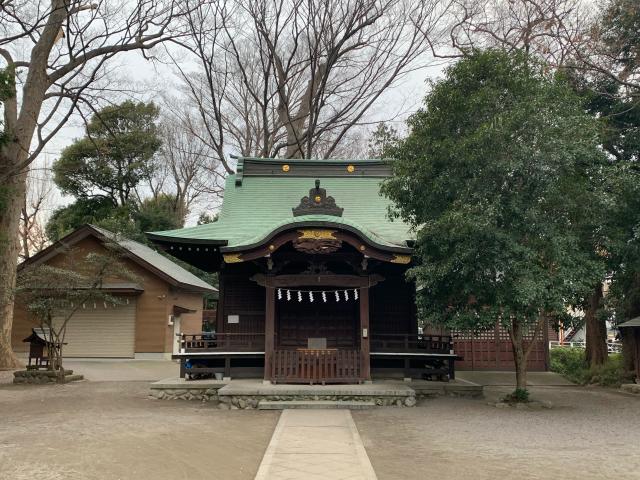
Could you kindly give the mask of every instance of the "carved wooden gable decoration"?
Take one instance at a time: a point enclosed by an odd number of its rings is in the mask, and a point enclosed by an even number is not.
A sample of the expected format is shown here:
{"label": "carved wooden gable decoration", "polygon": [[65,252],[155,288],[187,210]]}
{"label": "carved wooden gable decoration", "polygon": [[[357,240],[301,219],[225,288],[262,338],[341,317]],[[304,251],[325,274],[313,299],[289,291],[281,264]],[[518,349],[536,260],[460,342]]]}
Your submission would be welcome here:
{"label": "carved wooden gable decoration", "polygon": [[335,200],[332,196],[327,196],[325,188],[320,188],[320,180],[316,179],[315,182],[315,188],[313,188],[309,191],[309,195],[302,198],[300,204],[296,207],[292,209],[294,216],[312,215],[315,214],[331,215],[341,217],[344,209],[337,206]]}

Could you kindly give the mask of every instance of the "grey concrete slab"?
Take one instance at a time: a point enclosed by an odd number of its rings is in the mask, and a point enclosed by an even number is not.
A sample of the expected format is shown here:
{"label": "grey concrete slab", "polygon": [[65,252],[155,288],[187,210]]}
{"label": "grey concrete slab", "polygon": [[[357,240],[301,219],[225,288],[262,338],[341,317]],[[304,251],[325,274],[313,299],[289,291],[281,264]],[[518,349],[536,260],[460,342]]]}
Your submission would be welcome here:
{"label": "grey concrete slab", "polygon": [[320,412],[311,410],[285,410],[280,418],[256,476],[256,480],[322,479],[327,480],[349,479],[358,480],[376,480],[377,478],[349,410],[328,410]]}
{"label": "grey concrete slab", "polygon": [[214,388],[220,389],[229,383],[228,381],[211,379],[195,380],[187,380],[183,378],[170,377],[158,381],[151,384],[150,389],[168,389],[172,388],[181,389],[191,389]]}
{"label": "grey concrete slab", "polygon": [[375,401],[355,401],[333,400],[301,400],[277,401],[261,400],[258,405],[258,410],[274,410],[297,409],[351,409],[355,410],[373,408],[377,407]]}
{"label": "grey concrete slab", "polygon": [[[516,382],[515,372],[506,371],[457,371],[456,375],[458,379],[467,381],[485,386],[515,386]],[[528,372],[527,377],[527,384],[530,386],[571,386],[574,384],[555,372]]]}
{"label": "grey concrete slab", "polygon": [[338,395],[379,396],[410,396],[414,395],[414,391],[409,385],[400,383],[378,383],[355,385],[317,385],[265,384],[258,380],[232,380],[229,384],[219,390],[219,395],[223,396],[228,395]]}
{"label": "grey concrete slab", "polygon": [[74,359],[64,360],[64,367],[74,370],[74,373],[81,374],[89,381],[157,381],[169,377],[179,378],[179,364],[170,360],[147,360],[125,359],[97,359],[93,360],[87,359],[78,360]]}

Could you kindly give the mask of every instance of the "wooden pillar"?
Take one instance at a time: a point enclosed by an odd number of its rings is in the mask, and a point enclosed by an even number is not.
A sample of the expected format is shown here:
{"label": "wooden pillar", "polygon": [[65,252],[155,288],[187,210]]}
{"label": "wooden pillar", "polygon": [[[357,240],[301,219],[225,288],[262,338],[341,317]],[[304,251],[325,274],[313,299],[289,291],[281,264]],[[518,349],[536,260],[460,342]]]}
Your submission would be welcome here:
{"label": "wooden pillar", "polygon": [[371,334],[369,326],[369,286],[359,288],[360,312],[360,334],[361,356],[361,378],[366,381],[371,380],[370,369],[370,336]]}
{"label": "wooden pillar", "polygon": [[635,355],[636,377],[636,382],[640,382],[640,328],[634,326],[633,330],[635,331],[635,344],[636,350]]}
{"label": "wooden pillar", "polygon": [[216,318],[216,333],[225,333],[225,326],[224,307],[225,303],[224,299],[225,293],[225,280],[224,267],[222,267],[219,272],[218,278],[219,286],[219,296],[217,305]]}
{"label": "wooden pillar", "polygon": [[265,336],[264,373],[264,380],[271,380],[271,370],[273,353],[275,345],[275,289],[271,284],[268,279],[265,287],[266,289],[265,324]]}

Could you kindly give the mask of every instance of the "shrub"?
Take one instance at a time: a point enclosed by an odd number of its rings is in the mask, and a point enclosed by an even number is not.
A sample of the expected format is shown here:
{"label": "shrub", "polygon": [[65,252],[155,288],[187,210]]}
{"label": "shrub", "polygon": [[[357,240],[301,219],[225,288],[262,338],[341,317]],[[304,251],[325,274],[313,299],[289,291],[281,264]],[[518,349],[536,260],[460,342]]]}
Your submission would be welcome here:
{"label": "shrub", "polygon": [[578,348],[561,348],[551,350],[550,355],[551,359],[550,366],[552,371],[561,374],[571,381],[580,385],[593,384],[612,387],[617,387],[631,379],[631,374],[625,370],[621,354],[610,354],[607,362],[603,365],[598,367],[590,368],[587,363],[585,357],[585,350]]}
{"label": "shrub", "polygon": [[504,397],[502,401],[510,404],[515,403],[525,403],[529,401],[529,391],[525,389],[520,388],[516,388],[513,392]]}
{"label": "shrub", "polygon": [[550,367],[551,371],[561,374],[574,383],[583,384],[587,383],[587,379],[588,365],[585,358],[585,350],[580,348],[559,348],[550,350]]}

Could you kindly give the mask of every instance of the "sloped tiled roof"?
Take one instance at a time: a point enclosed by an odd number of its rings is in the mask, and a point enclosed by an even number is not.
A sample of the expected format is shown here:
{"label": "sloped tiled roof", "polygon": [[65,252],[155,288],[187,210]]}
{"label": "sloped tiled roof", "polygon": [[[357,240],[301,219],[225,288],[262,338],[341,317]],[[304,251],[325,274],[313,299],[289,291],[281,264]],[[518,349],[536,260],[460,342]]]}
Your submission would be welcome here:
{"label": "sloped tiled roof", "polygon": [[174,280],[178,284],[196,287],[205,290],[216,291],[217,289],[202,280],[176,263],[147,246],[138,242],[118,236],[111,232],[103,228],[91,225],[91,227],[113,241],[139,259],[145,262]]}
{"label": "sloped tiled roof", "polygon": [[637,317],[618,325],[617,327],[619,328],[636,327],[640,327],[640,317]]}
{"label": "sloped tiled roof", "polygon": [[[237,174],[229,176],[226,182],[223,205],[217,221],[209,224],[174,230],[150,233],[150,238],[162,241],[180,240],[209,241],[224,245],[221,251],[235,251],[250,247],[268,239],[271,234],[286,227],[321,225],[341,227],[358,233],[379,247],[390,250],[408,250],[407,241],[414,238],[409,226],[398,220],[391,221],[388,216],[389,201],[380,194],[380,185],[387,174],[380,168],[387,164],[380,160],[355,161],[351,160],[329,161],[256,159],[243,159],[242,167]],[[314,185],[316,179],[320,180],[321,187],[325,189],[328,196],[334,197],[336,204],[344,210],[342,216],[312,214],[294,217],[292,210]],[[347,165],[355,165],[353,175],[346,173]],[[290,169],[283,174],[282,165],[290,165]]]}
{"label": "sloped tiled roof", "polygon": [[123,237],[103,228],[87,224],[79,228],[30,258],[21,264],[20,268],[28,264],[36,264],[47,261],[58,253],[61,249],[70,247],[88,236],[93,236],[102,241],[112,241],[124,249],[130,258],[144,268],[162,277],[171,284],[177,287],[192,290],[207,292],[217,292],[216,288],[205,282],[181,266],[147,246]]}

